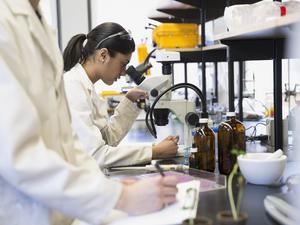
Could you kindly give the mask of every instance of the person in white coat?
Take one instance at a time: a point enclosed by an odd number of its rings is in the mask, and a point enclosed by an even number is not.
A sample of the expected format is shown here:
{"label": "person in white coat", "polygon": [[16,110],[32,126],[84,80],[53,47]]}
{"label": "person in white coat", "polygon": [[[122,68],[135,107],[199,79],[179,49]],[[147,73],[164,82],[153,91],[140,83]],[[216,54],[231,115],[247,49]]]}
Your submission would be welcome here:
{"label": "person in white coat", "polygon": [[0,0],[0,102],[1,106],[0,125],[0,225],[67,225],[72,223],[74,217],[92,224],[99,224],[111,209],[116,208],[131,214],[139,214],[159,210],[165,204],[175,201],[176,185],[176,178],[172,177],[146,179],[130,184],[122,183],[107,179],[100,170],[96,161],[86,153],[72,135],[71,123],[62,79],[63,69],[62,57],[58,48],[55,32],[47,26],[38,6],[39,0]]}
{"label": "person in white coat", "polygon": [[130,89],[123,99],[119,103],[110,119],[108,117],[107,104],[96,94],[94,84],[101,79],[107,86],[112,84],[125,74],[126,67],[130,60],[132,53],[135,49],[135,44],[130,34],[119,24],[110,22],[106,22],[97,26],[87,34],[79,34],[72,37],[64,51],[64,70],[67,71],[64,75],[66,93],[70,108],[72,119],[72,127],[87,150],[98,162],[101,168],[113,166],[128,165],[148,162],[152,159],[175,157],[178,147],[177,143],[178,139],[173,136],[169,136],[155,146],[127,145],[118,145],[128,132],[141,110],[137,107],[136,102],[143,98],[147,97],[147,93],[137,88]]}

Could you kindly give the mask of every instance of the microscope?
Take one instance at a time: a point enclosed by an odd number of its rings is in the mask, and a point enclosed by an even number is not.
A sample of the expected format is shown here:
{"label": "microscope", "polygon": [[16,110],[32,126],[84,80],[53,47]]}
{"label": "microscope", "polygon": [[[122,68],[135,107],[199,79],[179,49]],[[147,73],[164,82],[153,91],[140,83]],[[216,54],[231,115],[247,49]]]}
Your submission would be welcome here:
{"label": "microscope", "polygon": [[[202,110],[201,117],[207,118],[208,116],[206,110],[206,102],[202,93],[199,88],[192,84],[186,83],[180,83],[172,86],[172,63],[180,61],[180,52],[175,52],[155,49],[151,52],[150,52],[144,62],[136,67],[130,66],[126,72],[134,82],[138,85],[137,87],[148,92],[149,94],[149,102],[151,106],[147,111],[146,118],[146,124],[148,129],[153,136],[157,139],[155,124],[158,126],[164,126],[168,124],[169,115],[170,111],[175,114],[184,127],[184,146],[192,146],[192,134],[191,129],[195,127],[199,120],[199,115],[195,112],[196,110],[195,102],[186,100],[185,99],[179,100],[172,99],[171,91],[181,88],[189,88],[194,90],[201,100],[202,104]],[[155,54],[156,61],[162,63],[162,75],[152,76],[147,77],[143,73],[153,66],[149,63],[150,55],[156,50],[156,56]]]}

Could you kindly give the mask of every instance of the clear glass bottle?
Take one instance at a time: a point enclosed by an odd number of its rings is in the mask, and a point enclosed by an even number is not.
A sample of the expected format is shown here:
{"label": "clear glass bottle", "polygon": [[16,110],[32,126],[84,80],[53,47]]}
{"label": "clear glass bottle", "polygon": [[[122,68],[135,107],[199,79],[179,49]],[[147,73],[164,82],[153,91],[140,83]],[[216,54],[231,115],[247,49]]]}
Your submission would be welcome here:
{"label": "clear glass bottle", "polygon": [[196,143],[193,143],[191,149],[190,148],[189,163],[189,168],[198,169],[199,169],[198,164],[199,166],[197,152],[197,148],[195,144]]}
{"label": "clear glass bottle", "polygon": [[[183,154],[184,158],[183,164],[189,166],[190,164],[189,160],[191,152],[191,147],[192,149],[193,145],[191,146],[186,146],[185,145]],[[196,132],[195,133],[195,128],[193,128],[191,132],[192,133],[192,137],[194,137],[194,136]]]}
{"label": "clear glass bottle", "polygon": [[245,128],[242,122],[237,120],[235,112],[227,112],[226,116],[227,120],[219,125],[218,132],[218,156],[219,172],[222,174],[229,175],[236,161],[236,157],[230,152],[234,149],[242,150],[246,151],[245,134]]}
{"label": "clear glass bottle", "polygon": [[199,164],[198,167],[201,170],[206,170],[204,171],[214,172],[215,168],[215,137],[214,133],[211,128],[208,127],[208,119],[206,118],[201,118],[199,121],[199,126],[194,137],[194,141],[196,145],[197,149],[197,156],[198,160],[197,160]]}

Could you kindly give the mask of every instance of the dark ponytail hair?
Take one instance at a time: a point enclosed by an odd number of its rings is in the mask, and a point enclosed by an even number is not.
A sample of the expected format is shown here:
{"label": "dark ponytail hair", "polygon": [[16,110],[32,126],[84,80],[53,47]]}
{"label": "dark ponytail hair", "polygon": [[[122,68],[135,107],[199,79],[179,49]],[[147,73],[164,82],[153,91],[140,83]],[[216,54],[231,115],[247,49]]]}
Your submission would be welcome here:
{"label": "dark ponytail hair", "polygon": [[82,55],[83,43],[86,39],[86,35],[84,34],[79,34],[74,36],[73,36],[69,42],[63,53],[64,65],[64,70],[67,71],[71,69],[77,62],[79,62]]}
{"label": "dark ponytail hair", "polygon": [[[92,30],[86,35],[82,34],[75,35],[69,42],[63,53],[64,65],[64,70],[68,71],[79,62],[85,62],[88,57],[94,54],[96,50],[103,48],[107,48],[109,53],[112,58],[118,53],[126,54],[131,53],[135,50],[135,43],[133,39],[125,39],[121,37],[124,35],[118,35],[108,39],[104,40],[104,39],[112,35],[120,33],[128,34],[128,32],[120,25],[116,23],[108,22],[99,25]],[[86,43],[83,47],[83,43],[87,39]],[[102,40],[104,41],[99,45]]]}

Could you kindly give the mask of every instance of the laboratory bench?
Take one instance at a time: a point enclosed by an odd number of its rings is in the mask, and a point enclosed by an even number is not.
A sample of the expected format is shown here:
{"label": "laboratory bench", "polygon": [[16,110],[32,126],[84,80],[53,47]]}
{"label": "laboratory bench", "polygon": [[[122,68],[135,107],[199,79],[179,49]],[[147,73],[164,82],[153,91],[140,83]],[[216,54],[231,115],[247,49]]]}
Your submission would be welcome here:
{"label": "laboratory bench", "polygon": [[[246,183],[244,190],[243,198],[241,207],[241,211],[245,212],[249,215],[247,225],[275,225],[279,224],[265,211],[264,204],[264,198],[268,195],[276,195],[286,193],[287,189],[285,185],[271,186],[255,185],[248,183]],[[230,210],[230,207],[226,188],[215,190],[212,191],[200,192],[200,199],[198,203],[197,215],[209,217],[216,225],[216,215],[219,211],[226,210]],[[122,143],[123,144],[135,142],[146,143],[150,143],[155,140],[146,129],[145,121],[135,121],[132,128],[129,133],[125,138]],[[163,136],[162,138],[169,135],[182,135],[183,133],[182,125],[176,120],[170,120],[168,126],[158,127],[158,137]],[[110,177],[124,177],[137,176],[135,175],[150,173],[146,171],[137,170],[135,171],[112,171],[108,172]],[[272,149],[262,145],[258,142],[250,142],[251,152],[255,152],[256,149],[259,152]],[[291,174],[291,170],[294,170],[294,167],[297,162],[288,162],[285,173],[283,176],[284,180]],[[199,170],[190,169],[186,173],[196,177],[202,176],[201,172],[194,172]],[[177,163],[183,163],[183,157],[178,157],[169,161]],[[258,122],[246,122],[247,126],[249,126]],[[265,131],[261,130],[257,133],[262,133]]]}
{"label": "laboratory bench", "polygon": [[[272,195],[280,193],[283,191],[283,187],[269,186],[265,186],[249,184],[246,184],[244,188],[243,201],[242,199],[241,211],[248,213],[248,218],[247,225],[275,225],[279,224],[269,216],[266,212],[264,208],[264,198],[268,195]],[[214,190],[210,191],[200,192],[200,196],[198,204],[197,212],[197,216],[204,216],[209,218],[213,220],[216,225],[216,214],[221,211],[226,210],[230,210],[230,207],[226,188],[222,189]],[[134,177],[148,173],[145,171],[140,171],[135,171],[110,172],[109,177],[114,178],[127,177]],[[189,174],[195,177],[199,176],[196,171],[190,168]]]}

